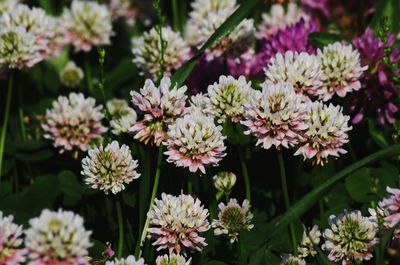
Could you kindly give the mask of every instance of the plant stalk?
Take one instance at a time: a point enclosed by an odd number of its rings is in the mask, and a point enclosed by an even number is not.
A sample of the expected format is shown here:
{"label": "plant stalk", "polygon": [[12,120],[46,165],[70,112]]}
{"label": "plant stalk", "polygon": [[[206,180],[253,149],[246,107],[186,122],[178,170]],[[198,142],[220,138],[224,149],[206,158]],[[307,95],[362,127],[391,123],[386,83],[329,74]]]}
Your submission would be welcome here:
{"label": "plant stalk", "polygon": [[[286,211],[289,210],[290,206],[290,202],[288,190],[287,186],[287,182],[285,166],[283,157],[282,152],[278,151],[278,156],[280,173],[282,190],[283,191],[284,201],[286,209]],[[289,228],[292,244],[294,256],[297,256],[297,241],[295,232],[294,225],[293,223],[290,223]]]}
{"label": "plant stalk", "polygon": [[246,198],[250,203],[251,201],[251,193],[250,178],[248,173],[248,169],[245,161],[244,158],[240,158],[241,161],[240,161],[242,172],[244,179],[245,182]]}
{"label": "plant stalk", "polygon": [[13,88],[13,74],[11,73],[9,77],[7,89],[6,101],[2,129],[1,128],[0,143],[0,183],[1,181],[2,172],[3,166],[3,160],[4,156],[5,142],[8,124],[10,112]]}
{"label": "plant stalk", "polygon": [[124,230],[123,217],[121,204],[119,200],[116,200],[115,202],[116,206],[118,222],[119,236],[118,242],[117,257],[120,258],[122,257],[124,241]]}
{"label": "plant stalk", "polygon": [[[161,167],[163,151],[163,145],[160,145],[158,152],[157,161],[157,166],[153,188],[149,205],[148,213],[152,210],[153,204],[157,193],[159,182],[161,171]],[[146,218],[145,224],[142,231],[140,239],[137,243],[136,249],[135,251],[135,255],[138,259],[141,255],[141,249],[143,245],[146,238],[147,232],[150,222],[150,220],[148,216]]]}

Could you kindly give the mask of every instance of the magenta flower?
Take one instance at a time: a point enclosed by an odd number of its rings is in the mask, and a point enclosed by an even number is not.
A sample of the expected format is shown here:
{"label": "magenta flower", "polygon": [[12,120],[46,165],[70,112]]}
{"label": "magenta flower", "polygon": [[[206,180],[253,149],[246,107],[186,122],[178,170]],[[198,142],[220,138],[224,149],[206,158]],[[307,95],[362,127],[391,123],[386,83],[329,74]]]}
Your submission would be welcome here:
{"label": "magenta flower", "polygon": [[[367,112],[375,112],[379,124],[393,124],[395,120],[394,115],[399,110],[394,101],[399,97],[400,92],[392,81],[394,76],[400,77],[400,68],[396,74],[383,62],[385,48],[392,46],[395,40],[395,36],[391,33],[388,37],[388,41],[386,47],[380,38],[375,36],[371,28],[367,28],[365,32],[362,36],[354,38],[353,43],[360,53],[362,65],[368,65],[368,71],[365,72],[361,80],[362,84],[362,88],[358,92],[353,94],[349,101],[350,109],[355,114],[352,120],[354,124],[360,123],[364,118]],[[390,55],[390,59],[391,63],[400,63],[400,48],[394,48]]]}

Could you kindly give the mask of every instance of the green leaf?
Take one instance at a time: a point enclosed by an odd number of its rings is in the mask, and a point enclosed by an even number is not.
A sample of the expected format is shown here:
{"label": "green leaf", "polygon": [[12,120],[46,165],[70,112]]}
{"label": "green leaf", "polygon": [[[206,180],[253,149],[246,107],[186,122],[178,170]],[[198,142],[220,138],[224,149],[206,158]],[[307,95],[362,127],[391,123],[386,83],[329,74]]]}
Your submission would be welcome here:
{"label": "green leaf", "polygon": [[80,198],[82,195],[84,188],[78,180],[78,179],[74,172],[68,170],[64,170],[59,173],[57,177],[59,182],[61,191],[66,195]]}
{"label": "green leaf", "polygon": [[51,150],[42,150],[37,152],[31,153],[17,153],[16,156],[17,159],[24,162],[29,162],[31,163],[43,161],[47,160],[53,157],[55,153],[54,152],[54,151],[50,149]]}
{"label": "green leaf", "polygon": [[392,157],[400,153],[400,144],[398,144],[393,146],[385,148],[366,157],[354,163],[340,171],[333,176],[329,178],[324,182],[301,199],[294,204],[283,216],[275,218],[271,223],[272,227],[269,232],[265,240],[265,247],[268,248],[272,244],[271,239],[281,234],[283,229],[285,229],[289,224],[302,215],[308,210],[324,196],[326,195],[333,186],[344,179],[345,177],[368,164],[383,158],[386,157]]}
{"label": "green leaf", "polygon": [[371,173],[369,169],[367,168],[361,168],[348,176],[345,182],[345,186],[349,194],[352,199],[358,202],[368,202],[370,199],[371,190],[374,184],[371,177]]}
{"label": "green leaf", "polygon": [[309,35],[309,42],[315,46],[319,48],[321,48],[335,42],[346,40],[348,40],[346,37],[340,34],[324,32],[314,32]]}
{"label": "green leaf", "polygon": [[398,32],[400,24],[399,16],[400,10],[400,5],[398,0],[380,0],[377,4],[376,10],[370,25],[371,29],[372,28],[377,32],[380,28],[380,23],[382,19],[386,17],[388,22],[389,30],[390,31],[395,33]]}
{"label": "green leaf", "polygon": [[206,50],[213,45],[218,42],[226,36],[244,19],[254,10],[257,5],[263,2],[262,0],[245,0],[240,6],[223,24],[219,27],[201,47],[197,53],[187,62],[179,69],[176,72],[172,77],[172,84],[177,83],[179,87],[186,79],[192,71],[197,61]]}

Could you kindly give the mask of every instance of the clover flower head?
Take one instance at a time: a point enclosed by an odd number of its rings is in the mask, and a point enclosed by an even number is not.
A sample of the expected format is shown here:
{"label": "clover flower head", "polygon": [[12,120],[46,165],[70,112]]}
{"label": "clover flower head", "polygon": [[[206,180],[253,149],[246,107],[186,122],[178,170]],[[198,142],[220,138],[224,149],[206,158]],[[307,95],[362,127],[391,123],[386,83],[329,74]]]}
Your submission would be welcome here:
{"label": "clover flower head", "polygon": [[299,257],[296,257],[292,255],[283,255],[282,260],[280,264],[281,265],[306,265],[306,261],[303,259]]}
{"label": "clover flower head", "polygon": [[177,254],[172,254],[168,255],[158,256],[156,260],[156,265],[190,265],[191,263],[191,258],[187,260],[186,259],[184,256]]}
{"label": "clover flower head", "polygon": [[7,265],[17,265],[23,262],[27,259],[25,257],[27,253],[26,249],[22,248],[23,239],[21,238],[23,234],[23,228],[13,222],[14,217],[12,215],[4,216],[2,211],[0,211],[0,264]]}
{"label": "clover flower head", "polygon": [[[160,70],[160,62],[162,54],[161,51],[161,42],[159,34],[155,28],[152,28],[149,32],[145,32],[143,36],[132,39],[132,44],[133,62],[140,68],[143,75],[154,78]],[[162,27],[162,37],[166,44],[163,50],[164,65],[163,74],[168,77],[173,71],[177,69],[190,58],[191,52],[190,48],[182,38],[179,33],[175,32],[169,27]]]}
{"label": "clover flower head", "polygon": [[287,83],[294,87],[297,93],[301,93],[310,97],[318,97],[326,93],[322,90],[325,77],[321,69],[320,63],[317,57],[304,52],[299,53],[290,51],[288,51],[284,54],[278,53],[275,58],[272,58],[270,64],[265,70],[266,80],[267,83]]}
{"label": "clover flower head", "polygon": [[110,0],[108,1],[108,5],[111,15],[111,17],[113,21],[117,20],[121,18],[124,19],[129,26],[134,26],[136,21],[136,18],[138,11],[132,4],[130,0]]}
{"label": "clover flower head", "polygon": [[145,265],[145,262],[143,258],[139,258],[137,261],[136,258],[132,255],[130,255],[126,258],[122,258],[120,259],[116,258],[116,259],[112,261],[108,261],[104,264],[107,265]]}
{"label": "clover flower head", "polygon": [[0,29],[0,67],[4,66],[12,69],[15,68],[21,69],[24,68],[29,68],[39,62],[43,59],[40,53],[40,46],[36,42],[36,38],[34,34],[26,31],[26,29],[20,26],[13,26]]}
{"label": "clover flower head", "polygon": [[73,44],[76,51],[80,51],[89,52],[94,46],[110,44],[110,38],[113,33],[110,13],[106,6],[93,1],[85,1],[73,0],[71,4],[71,8],[64,10],[63,18],[63,22],[66,32],[66,37],[69,43]]}
{"label": "clover flower head", "polygon": [[91,232],[85,229],[83,223],[83,218],[73,212],[60,210],[56,212],[44,209],[39,217],[29,220],[30,228],[25,231],[25,245],[29,252],[28,256],[29,260],[28,265],[52,265],[56,264],[63,265],[90,265],[87,258],[88,250],[91,245],[89,238]]}
{"label": "clover flower head", "polygon": [[302,133],[308,128],[305,123],[307,106],[303,101],[302,96],[295,93],[293,87],[285,83],[280,83],[274,84],[264,83],[262,92],[254,93],[252,100],[245,104],[245,112],[244,119],[241,123],[247,127],[245,134],[253,134],[257,139],[256,145],[262,145],[263,149],[268,149],[274,146],[278,149],[282,147],[289,148],[299,143],[302,139]]}
{"label": "clover flower head", "polygon": [[325,75],[324,86],[325,95],[322,96],[322,100],[326,101],[332,98],[334,94],[336,94],[341,97],[345,97],[347,93],[361,89],[361,84],[360,79],[364,71],[367,70],[368,66],[361,67],[360,56],[359,52],[350,45],[346,45],[339,42],[336,42],[324,47],[323,50],[318,49],[318,56],[323,74]]}
{"label": "clover flower head", "polygon": [[117,99],[113,99],[108,101],[106,105],[107,109],[111,116],[110,126],[111,126],[113,134],[118,135],[129,132],[129,129],[136,123],[137,119],[137,115],[134,109],[130,108],[126,100]]}
{"label": "clover flower head", "polygon": [[194,114],[195,113],[202,113],[205,115],[210,116],[214,116],[217,114],[216,113],[211,103],[211,101],[210,97],[206,94],[201,93],[197,93],[196,95],[191,96],[189,104],[188,113]]}
{"label": "clover flower head", "polygon": [[179,167],[183,167],[188,168],[190,172],[197,172],[198,170],[205,174],[205,166],[210,165],[217,166],[220,160],[226,155],[224,141],[225,138],[222,134],[222,127],[215,124],[212,117],[205,116],[199,113],[189,114],[177,119],[176,122],[168,127],[168,137],[165,143],[168,150],[164,153],[168,156],[167,161],[174,164]]}
{"label": "clover flower head", "polygon": [[219,80],[212,85],[208,86],[208,94],[213,111],[213,115],[217,118],[218,123],[222,123],[229,118],[233,122],[238,122],[241,120],[244,113],[244,104],[249,101],[252,96],[253,90],[251,86],[251,82],[247,82],[244,76],[240,76],[237,80],[231,76],[220,76]]}
{"label": "clover flower head", "polygon": [[237,179],[236,175],[233,172],[223,171],[221,172],[220,172],[213,177],[214,185],[216,189],[225,193],[230,193],[230,192],[235,184]]}
{"label": "clover flower head", "polygon": [[336,262],[342,261],[342,265],[349,265],[356,261],[370,260],[372,257],[372,251],[374,246],[378,243],[378,239],[376,236],[377,229],[376,228],[376,224],[366,217],[362,216],[360,211],[354,211],[350,212],[345,212],[338,216],[332,215],[329,219],[330,228],[327,229],[322,233],[325,240],[324,244],[322,245],[322,249],[329,252],[329,260]]}
{"label": "clover flower head", "polygon": [[212,225],[215,235],[227,234],[230,238],[230,242],[233,243],[238,240],[239,232],[242,230],[251,230],[254,226],[252,223],[253,214],[250,211],[250,204],[248,200],[244,200],[241,206],[236,199],[231,199],[226,205],[221,202],[218,207],[219,209],[218,219],[213,220]]}
{"label": "clover flower head", "polygon": [[53,104],[52,108],[46,111],[46,121],[41,125],[45,133],[44,138],[52,140],[55,147],[60,149],[60,153],[67,151],[84,151],[88,150],[90,146],[97,142],[101,141],[103,134],[108,130],[100,123],[104,116],[102,112],[102,105],[95,107],[95,100],[92,98],[85,98],[83,94],[70,93],[68,97],[64,96],[60,96]]}
{"label": "clover flower head", "polygon": [[107,195],[110,190],[114,195],[125,189],[125,185],[140,177],[140,174],[136,171],[138,166],[137,161],[132,158],[131,151],[128,146],[123,144],[120,147],[118,141],[114,141],[105,147],[101,146],[97,148],[88,151],[88,156],[82,160],[82,169],[81,173],[85,178],[85,182],[93,188],[103,190]]}
{"label": "clover flower head", "polygon": [[75,64],[75,62],[71,61],[60,71],[60,79],[61,83],[68,87],[77,87],[84,77],[84,74],[82,69]]}
{"label": "clover flower head", "polygon": [[385,213],[384,215],[384,219],[387,223],[390,228],[396,227],[400,222],[400,189],[397,189],[388,187],[386,188],[387,192],[391,195],[379,202],[379,208]]}
{"label": "clover flower head", "polygon": [[301,241],[298,248],[299,256],[303,258],[305,258],[309,256],[313,256],[317,255],[317,251],[314,246],[318,246],[320,242],[321,234],[321,233],[317,225],[314,225],[311,230],[304,229],[304,230]]}
{"label": "clover flower head", "polygon": [[201,251],[206,244],[205,239],[200,234],[209,230],[210,226],[207,219],[209,214],[208,210],[202,205],[200,200],[194,198],[190,195],[181,194],[178,197],[163,193],[160,199],[156,199],[150,212],[147,213],[150,220],[150,227],[148,231],[153,239],[155,239],[154,246],[158,246],[157,250],[168,249],[171,255],[173,253],[180,254],[182,251],[185,255],[187,249]]}
{"label": "clover flower head", "polygon": [[0,15],[2,15],[4,13],[9,12],[15,8],[18,5],[20,1],[18,0],[1,0],[0,3]]}
{"label": "clover flower head", "polygon": [[237,4],[237,0],[196,0],[191,3],[192,10],[189,14],[190,18],[198,19],[205,18],[209,12],[215,12],[219,10],[226,9],[235,9]]}
{"label": "clover flower head", "polygon": [[308,117],[305,122],[308,126],[308,128],[303,134],[304,139],[303,139],[294,155],[302,155],[305,161],[307,159],[312,160],[313,164],[319,164],[324,165],[330,156],[338,157],[342,154],[346,154],[347,152],[343,147],[344,144],[348,142],[348,133],[352,128],[349,124],[350,117],[342,113],[342,108],[339,106],[335,106],[331,104],[326,105],[321,102],[314,102],[311,103],[307,113]]}
{"label": "clover flower head", "polygon": [[160,84],[157,88],[151,79],[147,79],[143,88],[140,89],[141,92],[131,91],[132,101],[140,113],[144,115],[143,119],[136,122],[134,126],[131,127],[129,131],[135,133],[135,138],[146,144],[150,143],[159,146],[163,141],[167,139],[167,132],[168,126],[174,123],[176,119],[183,116],[187,110],[185,106],[187,97],[185,94],[187,89],[186,85],[178,88],[176,85],[171,88],[171,81],[169,77],[163,77],[160,82]]}

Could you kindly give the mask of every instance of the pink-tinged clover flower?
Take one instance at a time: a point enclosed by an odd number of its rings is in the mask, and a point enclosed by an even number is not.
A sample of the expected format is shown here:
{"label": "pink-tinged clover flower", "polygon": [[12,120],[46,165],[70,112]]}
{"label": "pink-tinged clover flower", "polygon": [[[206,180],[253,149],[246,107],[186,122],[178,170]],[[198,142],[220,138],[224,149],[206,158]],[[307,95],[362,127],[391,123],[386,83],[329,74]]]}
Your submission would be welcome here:
{"label": "pink-tinged clover flower", "polygon": [[92,145],[102,140],[102,135],[108,130],[100,123],[104,116],[102,112],[102,105],[95,107],[95,99],[91,98],[85,98],[83,94],[70,93],[68,97],[64,96],[60,96],[57,100],[53,102],[53,107],[46,111],[46,121],[41,125],[45,133],[44,138],[52,140],[55,147],[60,149],[60,153],[67,151],[87,151],[90,147]]}
{"label": "pink-tinged clover flower", "polygon": [[373,248],[378,242],[376,224],[367,217],[362,216],[360,211],[353,211],[351,212],[346,212],[338,216],[330,216],[329,221],[330,227],[323,232],[323,236],[325,240],[324,244],[322,245],[322,249],[329,252],[329,260],[336,262],[342,261],[342,265],[349,265],[354,264],[353,262],[357,261],[370,260],[372,257]]}
{"label": "pink-tinged clover flower", "polygon": [[321,98],[324,102],[330,100],[335,94],[341,97],[345,97],[347,93],[353,92],[361,89],[361,84],[360,79],[363,74],[368,68],[368,66],[361,67],[360,55],[359,52],[350,45],[342,44],[339,41],[324,47],[323,50],[318,49],[318,59],[319,59],[322,71],[325,77],[324,82],[324,93]]}
{"label": "pink-tinged clover flower", "polygon": [[108,261],[104,264],[107,265],[145,265],[145,262],[143,258],[136,259],[135,256],[131,255],[130,255],[126,258],[122,258],[120,259],[116,258],[116,259],[112,261]]}
{"label": "pink-tinged clover flower", "polygon": [[270,83],[274,84],[281,83],[286,83],[290,85],[295,89],[296,93],[303,94],[310,97],[320,97],[325,94],[326,94],[323,88],[323,83],[325,79],[325,76],[322,71],[320,62],[316,56],[303,52],[300,53],[288,51],[284,54],[278,53],[275,57],[271,59],[270,63],[266,69],[265,68],[266,83]]}
{"label": "pink-tinged clover flower", "polygon": [[155,199],[152,209],[148,214],[150,221],[150,227],[148,231],[150,235],[155,241],[152,245],[158,246],[157,250],[168,249],[170,253],[174,253],[179,254],[183,252],[185,254],[186,250],[197,251],[201,251],[206,244],[205,239],[200,234],[209,230],[210,226],[209,221],[207,220],[209,213],[204,207],[199,199],[195,199],[190,195],[181,194],[178,197],[163,193],[160,199]]}
{"label": "pink-tinged clover flower", "polygon": [[89,237],[91,233],[84,228],[83,222],[83,218],[73,212],[60,210],[56,212],[50,211],[46,209],[42,211],[40,216],[29,221],[31,227],[26,230],[25,246],[28,250],[28,256],[29,260],[28,265],[90,265],[87,258],[88,250],[91,245]]}
{"label": "pink-tinged clover flower", "polygon": [[5,265],[18,265],[23,263],[26,259],[27,250],[22,248],[22,244],[23,242],[22,238],[23,230],[22,226],[19,226],[13,222],[13,216],[4,216],[0,210],[0,264]]}
{"label": "pink-tinged clover flower", "polygon": [[177,119],[176,122],[168,127],[168,137],[165,143],[168,150],[164,153],[168,156],[167,161],[174,164],[179,167],[183,167],[188,168],[190,172],[197,172],[198,170],[205,174],[205,166],[210,165],[217,166],[220,160],[226,155],[224,141],[225,138],[222,134],[222,126],[218,126],[214,123],[214,119],[199,113],[189,114]]}
{"label": "pink-tinged clover flower", "polygon": [[256,145],[262,145],[263,149],[268,149],[274,146],[278,149],[282,147],[289,148],[299,143],[301,139],[301,133],[308,128],[304,122],[306,118],[306,106],[302,99],[301,95],[296,94],[292,86],[284,83],[270,84],[264,83],[262,92],[254,93],[253,98],[245,105],[245,109],[244,119],[241,123],[247,127],[245,134],[253,134],[257,139]]}
{"label": "pink-tinged clover flower", "polygon": [[186,101],[187,97],[185,93],[187,89],[185,86],[179,88],[175,85],[171,90],[171,81],[169,77],[163,77],[158,88],[150,79],[146,79],[144,87],[140,89],[140,93],[135,91],[131,91],[132,101],[137,108],[140,114],[144,115],[142,120],[137,121],[129,130],[135,134],[134,138],[146,144],[154,144],[158,146],[167,139],[167,127],[175,122],[176,119],[184,115],[186,111]]}
{"label": "pink-tinged clover flower", "polygon": [[132,158],[131,151],[127,145],[123,144],[120,146],[117,141],[114,141],[103,148],[102,144],[99,148],[90,149],[88,152],[88,156],[82,160],[82,169],[81,173],[85,178],[85,183],[95,189],[103,190],[106,195],[110,190],[114,195],[125,189],[125,185],[140,177],[140,175],[137,171],[138,161]]}
{"label": "pink-tinged clover flower", "polygon": [[99,4],[96,2],[74,0],[71,4],[71,8],[64,11],[63,18],[63,22],[66,32],[66,38],[68,42],[74,45],[76,51],[80,51],[89,52],[94,46],[110,44],[110,38],[113,33],[112,26],[111,15],[106,5]]}
{"label": "pink-tinged clover flower", "polygon": [[172,254],[168,255],[158,256],[156,260],[156,265],[190,265],[191,263],[191,258],[190,258],[187,260],[184,256],[176,254]]}
{"label": "pink-tinged clover flower", "polygon": [[330,156],[337,157],[348,152],[343,147],[344,144],[348,142],[348,132],[353,128],[348,125],[350,117],[342,113],[342,108],[339,106],[329,105],[325,105],[321,102],[312,102],[307,111],[307,119],[304,121],[308,128],[302,133],[303,139],[299,145],[295,155],[302,155],[306,161],[306,159],[310,160],[315,164],[319,164],[324,165]]}
{"label": "pink-tinged clover flower", "polygon": [[387,187],[387,192],[391,195],[379,202],[379,207],[385,212],[386,212],[384,219],[387,222],[389,227],[392,228],[400,224],[400,189],[398,189]]}

